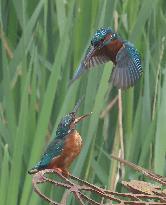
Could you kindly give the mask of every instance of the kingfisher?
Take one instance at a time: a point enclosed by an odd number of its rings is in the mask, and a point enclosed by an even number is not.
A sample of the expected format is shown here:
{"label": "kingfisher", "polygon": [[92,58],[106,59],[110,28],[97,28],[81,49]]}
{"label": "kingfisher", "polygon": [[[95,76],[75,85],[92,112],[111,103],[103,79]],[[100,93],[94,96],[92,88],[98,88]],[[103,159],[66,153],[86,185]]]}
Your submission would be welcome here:
{"label": "kingfisher", "polygon": [[119,89],[126,89],[134,85],[140,78],[142,74],[141,58],[139,53],[133,44],[128,41],[124,40],[115,32],[110,28],[101,28],[96,31],[96,32],[92,38],[91,43],[86,52],[85,55],[77,69],[70,83],[70,84],[78,78],[85,71],[97,65],[103,64],[109,61],[112,61],[114,65],[110,78],[111,83],[112,82],[113,86],[117,87]]}
{"label": "kingfisher", "polygon": [[76,127],[77,123],[81,121],[90,115],[91,113],[86,114],[79,117],[76,117],[76,113],[80,105],[81,101],[81,99],[75,106],[72,112],[71,112],[64,117],[63,117],[58,126],[56,131],[56,135],[55,137],[50,143],[47,147],[44,153],[39,161],[32,169],[27,172],[30,174],[34,174],[41,170],[49,169],[53,169],[58,171],[65,176],[68,177],[69,175],[68,169],[71,164],[73,161],[79,154],[81,150],[82,146],[82,139],[79,133],[77,132]]}

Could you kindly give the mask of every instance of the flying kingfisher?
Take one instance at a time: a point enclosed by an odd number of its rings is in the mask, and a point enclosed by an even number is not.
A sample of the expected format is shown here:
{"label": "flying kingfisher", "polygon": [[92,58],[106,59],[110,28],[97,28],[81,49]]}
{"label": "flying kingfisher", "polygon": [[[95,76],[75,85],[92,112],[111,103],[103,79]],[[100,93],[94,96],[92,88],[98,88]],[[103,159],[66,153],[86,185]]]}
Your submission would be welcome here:
{"label": "flying kingfisher", "polygon": [[105,63],[111,60],[113,62],[114,66],[110,79],[115,87],[123,89],[126,89],[134,85],[139,78],[140,78],[142,74],[141,59],[139,54],[137,50],[134,46],[134,45],[129,42],[125,40],[122,40],[119,35],[110,28],[101,28],[96,31],[91,41],[91,44],[88,49],[83,59],[77,69],[72,80],[71,79],[71,83],[77,79],[83,72],[97,65]]}
{"label": "flying kingfisher", "polygon": [[81,99],[75,106],[72,112],[71,112],[64,117],[59,124],[56,132],[56,136],[50,143],[47,147],[39,162],[30,170],[27,172],[30,174],[34,174],[41,170],[48,169],[55,169],[59,171],[65,176],[67,177],[69,174],[68,169],[70,165],[73,161],[79,154],[81,150],[82,146],[82,140],[80,134],[77,132],[76,127],[77,123],[79,122],[91,114],[91,113],[86,114],[79,117],[76,117],[76,113],[80,105],[81,101]]}

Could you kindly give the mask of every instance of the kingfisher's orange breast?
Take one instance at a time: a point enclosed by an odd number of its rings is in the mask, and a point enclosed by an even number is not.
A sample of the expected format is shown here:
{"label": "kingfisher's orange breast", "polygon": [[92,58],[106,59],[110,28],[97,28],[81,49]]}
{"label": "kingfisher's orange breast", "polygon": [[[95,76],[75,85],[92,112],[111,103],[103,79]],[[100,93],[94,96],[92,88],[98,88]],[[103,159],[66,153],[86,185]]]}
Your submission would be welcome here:
{"label": "kingfisher's orange breast", "polygon": [[50,163],[48,168],[59,168],[64,169],[69,167],[72,162],[79,154],[81,150],[82,146],[82,141],[81,137],[77,131],[75,130],[70,133],[70,135],[66,138],[65,142],[64,147],[60,156],[54,158],[51,163]]}
{"label": "kingfisher's orange breast", "polygon": [[110,58],[114,63],[115,65],[116,63],[116,56],[119,50],[123,45],[121,41],[117,40],[112,41],[109,45],[108,44],[105,48],[105,51],[106,55],[110,57]]}

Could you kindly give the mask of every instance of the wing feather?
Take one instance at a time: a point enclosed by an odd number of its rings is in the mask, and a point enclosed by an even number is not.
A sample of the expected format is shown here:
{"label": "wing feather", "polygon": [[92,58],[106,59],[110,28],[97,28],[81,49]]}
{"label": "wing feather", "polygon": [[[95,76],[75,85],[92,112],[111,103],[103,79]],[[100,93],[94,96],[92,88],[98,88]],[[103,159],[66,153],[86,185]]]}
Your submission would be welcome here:
{"label": "wing feather", "polygon": [[133,86],[137,80],[141,77],[142,73],[142,70],[140,56],[138,52],[131,43],[125,41],[122,48],[118,51],[116,58],[116,65],[112,72],[111,80],[112,80],[113,85],[117,87],[117,88],[126,89],[129,87]]}
{"label": "wing feather", "polygon": [[36,164],[34,168],[31,169],[35,169],[39,170],[47,167],[54,157],[56,157],[60,155],[63,149],[64,145],[64,140],[56,138],[57,139],[55,139],[49,144],[44,153],[41,157],[40,161]]}
{"label": "wing feather", "polygon": [[104,53],[103,50],[105,48],[98,49],[100,48],[96,49],[92,46],[90,46],[87,51],[84,58],[83,59],[79,65],[75,73],[74,72],[74,76],[70,83],[71,83],[77,79],[78,79],[81,74],[87,70],[101,64],[103,64],[111,60],[110,59],[108,56],[104,55],[105,51]]}

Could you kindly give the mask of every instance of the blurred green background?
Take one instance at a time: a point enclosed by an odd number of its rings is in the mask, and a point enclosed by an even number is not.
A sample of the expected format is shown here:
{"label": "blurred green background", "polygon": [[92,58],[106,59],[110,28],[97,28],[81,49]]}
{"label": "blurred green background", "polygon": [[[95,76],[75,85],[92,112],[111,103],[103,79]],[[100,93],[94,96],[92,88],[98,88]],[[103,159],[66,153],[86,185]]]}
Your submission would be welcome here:
{"label": "blurred green background", "polygon": [[[116,29],[121,36],[135,44],[141,55],[144,75],[134,88],[122,92],[122,112],[124,152],[124,158],[146,168],[154,170],[157,174],[166,175],[166,56],[165,52],[166,18],[166,0],[148,0],[144,1],[136,0],[30,0],[0,0],[0,132],[0,205],[16,204],[25,205],[46,204],[32,191],[31,176],[27,175],[27,170],[32,167],[39,158],[50,138],[54,135],[57,125],[62,117],[73,109],[75,103],[81,96],[85,96],[85,100],[80,109],[79,114],[92,111],[93,115],[77,127],[84,141],[84,145],[80,155],[71,167],[71,173],[94,184],[110,188],[115,186],[117,177],[117,162],[111,160],[110,154],[119,155],[119,151],[123,150],[121,146],[118,118],[118,102],[101,117],[101,113],[118,94],[117,89],[113,88],[108,81],[113,66],[111,62],[90,71],[84,75],[68,89],[68,84],[84,53],[94,32],[102,26],[109,26]],[[125,179],[136,179],[141,177],[131,170],[125,169]],[[47,189],[48,195],[60,195],[61,190],[55,190]]]}

